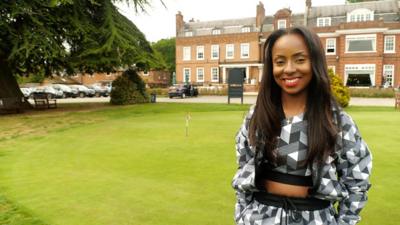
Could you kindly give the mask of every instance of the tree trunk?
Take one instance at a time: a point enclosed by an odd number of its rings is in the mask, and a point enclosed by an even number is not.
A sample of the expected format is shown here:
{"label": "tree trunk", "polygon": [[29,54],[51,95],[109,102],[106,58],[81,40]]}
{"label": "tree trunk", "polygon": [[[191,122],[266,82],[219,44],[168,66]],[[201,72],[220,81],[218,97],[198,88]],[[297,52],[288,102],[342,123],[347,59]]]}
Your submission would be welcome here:
{"label": "tree trunk", "polygon": [[[23,100],[24,96],[19,88],[19,86],[14,75],[13,75],[9,65],[4,55],[0,55],[0,98],[18,98]],[[20,109],[27,109],[32,108],[31,104],[27,101],[19,101],[18,105]]]}

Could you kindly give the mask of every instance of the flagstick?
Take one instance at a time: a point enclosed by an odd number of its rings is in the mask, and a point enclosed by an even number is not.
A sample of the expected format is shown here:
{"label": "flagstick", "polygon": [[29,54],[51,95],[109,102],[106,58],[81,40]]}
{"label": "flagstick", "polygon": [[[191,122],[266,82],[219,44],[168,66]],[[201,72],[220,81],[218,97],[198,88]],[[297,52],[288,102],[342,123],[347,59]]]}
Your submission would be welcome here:
{"label": "flagstick", "polygon": [[188,137],[189,133],[189,121],[191,118],[189,113],[187,113],[186,118],[186,137]]}

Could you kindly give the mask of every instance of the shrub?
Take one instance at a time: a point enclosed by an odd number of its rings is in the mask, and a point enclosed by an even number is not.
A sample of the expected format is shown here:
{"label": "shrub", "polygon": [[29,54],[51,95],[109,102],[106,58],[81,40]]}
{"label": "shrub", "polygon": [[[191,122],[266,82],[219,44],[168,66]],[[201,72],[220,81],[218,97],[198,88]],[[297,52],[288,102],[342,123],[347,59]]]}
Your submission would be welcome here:
{"label": "shrub", "polygon": [[340,106],[343,107],[347,107],[349,103],[350,99],[350,96],[349,91],[347,87],[343,85],[343,82],[341,78],[337,75],[330,69],[329,71],[328,69],[328,74],[331,82],[331,86],[332,92]]}
{"label": "shrub", "polygon": [[396,91],[392,88],[382,88],[384,89],[376,88],[349,88],[351,97],[355,97],[374,98],[394,98],[395,92]]}
{"label": "shrub", "polygon": [[146,92],[145,88],[145,84],[136,71],[132,69],[129,69],[123,73],[123,74],[113,81],[112,85],[111,98],[110,103],[117,105],[121,105],[141,103],[149,102],[149,98]]}

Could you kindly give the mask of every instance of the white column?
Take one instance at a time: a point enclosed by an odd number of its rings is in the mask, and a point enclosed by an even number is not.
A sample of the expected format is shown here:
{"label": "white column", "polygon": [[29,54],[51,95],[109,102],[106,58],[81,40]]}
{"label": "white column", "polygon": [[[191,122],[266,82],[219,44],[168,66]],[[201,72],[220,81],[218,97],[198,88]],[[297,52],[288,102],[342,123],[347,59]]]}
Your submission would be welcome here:
{"label": "white column", "polygon": [[227,83],[226,82],[226,68],[224,67],[222,67],[223,80],[223,84]]}
{"label": "white column", "polygon": [[263,72],[263,66],[260,66],[258,67],[259,71],[259,82],[261,83]]}
{"label": "white column", "polygon": [[246,67],[246,83],[249,84],[250,83],[249,76],[250,78],[249,70],[250,72],[249,68],[251,67],[247,66]]}

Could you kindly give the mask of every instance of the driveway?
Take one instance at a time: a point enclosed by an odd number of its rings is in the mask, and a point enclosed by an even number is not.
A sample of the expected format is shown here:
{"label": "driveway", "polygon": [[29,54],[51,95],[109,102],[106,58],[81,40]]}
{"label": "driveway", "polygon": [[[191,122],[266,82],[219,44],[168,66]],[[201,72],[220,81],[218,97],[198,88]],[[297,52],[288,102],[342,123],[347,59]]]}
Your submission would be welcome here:
{"label": "driveway", "polygon": [[[200,96],[191,98],[187,98],[183,99],[177,98],[170,99],[166,97],[161,97],[157,96],[156,102],[164,102],[187,103],[227,103],[228,101],[227,96]],[[394,98],[359,98],[353,97],[350,101],[350,105],[353,106],[394,106],[395,101]],[[98,98],[95,97],[91,98],[77,98],[61,99],[57,99],[57,103],[73,103],[94,102],[109,102],[111,98],[107,97],[100,97]],[[255,104],[256,100],[256,95],[245,95],[243,101],[244,104]],[[231,98],[231,104],[240,104],[240,98]]]}

